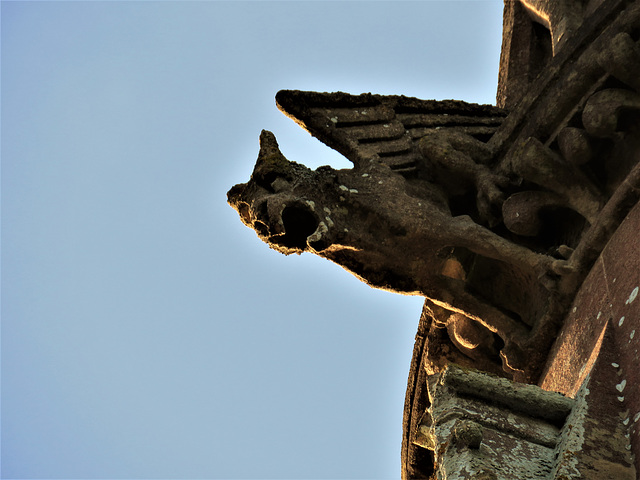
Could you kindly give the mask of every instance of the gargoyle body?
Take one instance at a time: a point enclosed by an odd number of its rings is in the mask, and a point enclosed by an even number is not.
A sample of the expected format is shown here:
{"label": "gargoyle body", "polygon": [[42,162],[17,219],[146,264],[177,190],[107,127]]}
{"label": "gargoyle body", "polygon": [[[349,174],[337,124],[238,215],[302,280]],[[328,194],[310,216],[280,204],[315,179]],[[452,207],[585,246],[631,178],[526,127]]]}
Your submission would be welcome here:
{"label": "gargoyle body", "polygon": [[[596,188],[571,165],[560,162],[542,145],[532,143],[508,161],[496,162],[487,142],[505,114],[497,108],[452,101],[437,102],[397,97],[283,91],[276,98],[279,108],[326,144],[346,155],[355,168],[338,170],[326,166],[313,170],[284,158],[272,132],[262,131],[258,159],[249,183],[234,186],[228,193],[228,200],[248,225],[271,247],[285,254],[311,252],[337,263],[373,287],[426,297],[437,310],[437,315],[457,348],[471,359],[482,352],[501,351],[495,361],[510,376],[525,370],[536,350],[535,339],[556,314],[559,297],[556,292],[559,280],[574,273],[565,258],[573,251],[566,245],[547,245],[538,225],[531,228],[518,222],[520,215],[533,219],[545,209],[570,211],[585,224],[592,220],[603,203]],[[555,169],[557,178],[544,174],[547,169]]]}
{"label": "gargoyle body", "polygon": [[[494,261],[521,277],[536,278],[549,274],[557,260],[509,241],[473,220],[469,214],[452,215],[450,201],[459,195],[468,196],[466,190],[471,189],[477,201],[469,210],[475,216],[487,216],[491,201],[500,198],[499,189],[492,179],[502,180],[457,150],[452,155],[465,170],[457,183],[450,177],[451,188],[424,180],[409,180],[375,157],[353,169],[335,170],[329,167],[321,167],[314,171],[284,158],[272,132],[263,131],[260,138],[260,154],[250,182],[235,186],[229,193],[229,202],[240,214],[243,221],[257,232],[260,238],[273,248],[286,254],[308,251],[335,262],[372,286],[401,293],[424,295],[450,315],[452,326],[461,324],[460,317],[469,319],[500,335],[505,346],[502,353],[504,369],[518,369],[520,344],[525,344],[530,326],[518,318],[504,313],[504,306],[469,291],[467,279],[476,256]],[[423,151],[448,150],[449,138],[431,139],[421,145]],[[486,190],[479,190],[478,185],[487,185]]]}

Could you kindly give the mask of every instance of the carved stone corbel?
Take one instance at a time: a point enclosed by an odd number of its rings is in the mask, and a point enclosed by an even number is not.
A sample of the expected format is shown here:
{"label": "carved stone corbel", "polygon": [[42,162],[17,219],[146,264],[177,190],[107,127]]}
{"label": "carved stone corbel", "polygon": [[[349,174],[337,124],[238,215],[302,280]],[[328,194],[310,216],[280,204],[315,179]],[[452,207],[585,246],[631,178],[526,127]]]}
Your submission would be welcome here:
{"label": "carved stone corbel", "polygon": [[415,431],[413,443],[433,452],[436,479],[457,478],[461,480],[481,478],[508,478],[548,480],[553,469],[555,458],[555,449],[561,438],[561,429],[575,402],[559,394],[545,391],[535,386],[514,383],[508,380],[451,364],[439,374],[430,376],[427,381],[430,403]]}
{"label": "carved stone corbel", "polygon": [[[615,397],[615,363],[601,359],[587,376],[575,399],[569,398],[533,385],[525,385],[450,363],[443,371],[426,378],[430,403],[412,434],[412,443],[433,453],[435,479],[456,478],[462,480],[483,478],[504,479],[553,480],[587,479],[634,480],[636,473],[630,449],[628,426],[619,419],[625,415]],[[607,409],[598,408],[603,396],[607,402]]]}

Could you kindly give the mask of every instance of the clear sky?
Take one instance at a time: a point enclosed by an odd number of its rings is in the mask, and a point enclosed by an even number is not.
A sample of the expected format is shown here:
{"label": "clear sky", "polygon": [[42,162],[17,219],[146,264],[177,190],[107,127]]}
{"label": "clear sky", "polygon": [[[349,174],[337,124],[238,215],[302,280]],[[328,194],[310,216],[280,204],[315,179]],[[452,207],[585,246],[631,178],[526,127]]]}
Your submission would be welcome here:
{"label": "clear sky", "polygon": [[266,247],[226,203],[226,190],[249,179],[258,151],[258,136],[263,127],[274,132],[286,157],[314,168],[326,164],[345,169],[349,164],[277,111],[273,98],[279,89],[381,93],[495,103],[502,20],[502,0],[450,1],[260,2],[2,2],[2,478],[365,479],[399,479],[402,412],[409,364],[422,300],[371,289],[337,266],[308,254],[286,257]]}

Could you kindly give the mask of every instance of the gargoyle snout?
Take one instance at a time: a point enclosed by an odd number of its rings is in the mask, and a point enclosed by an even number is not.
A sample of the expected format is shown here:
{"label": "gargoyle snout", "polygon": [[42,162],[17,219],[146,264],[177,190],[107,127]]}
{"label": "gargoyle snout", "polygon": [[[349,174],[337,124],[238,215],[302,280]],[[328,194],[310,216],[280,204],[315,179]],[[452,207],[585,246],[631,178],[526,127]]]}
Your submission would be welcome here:
{"label": "gargoyle snout", "polygon": [[300,253],[308,248],[307,239],[318,229],[319,221],[309,206],[298,199],[284,198],[277,196],[271,196],[259,205],[256,210],[253,226],[260,236],[274,248],[286,254]]}

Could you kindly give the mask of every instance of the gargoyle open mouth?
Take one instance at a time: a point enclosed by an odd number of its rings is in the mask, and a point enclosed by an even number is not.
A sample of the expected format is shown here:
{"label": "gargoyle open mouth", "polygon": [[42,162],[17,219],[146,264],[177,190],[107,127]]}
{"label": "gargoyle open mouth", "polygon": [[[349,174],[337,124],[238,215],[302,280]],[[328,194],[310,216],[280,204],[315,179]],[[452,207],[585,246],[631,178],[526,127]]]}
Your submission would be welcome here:
{"label": "gargoyle open mouth", "polygon": [[308,248],[307,240],[318,228],[319,222],[314,213],[305,205],[299,203],[295,203],[285,207],[281,214],[281,218],[284,229],[284,234],[273,236],[269,239],[270,243],[278,245],[289,251],[285,253],[300,253]]}

